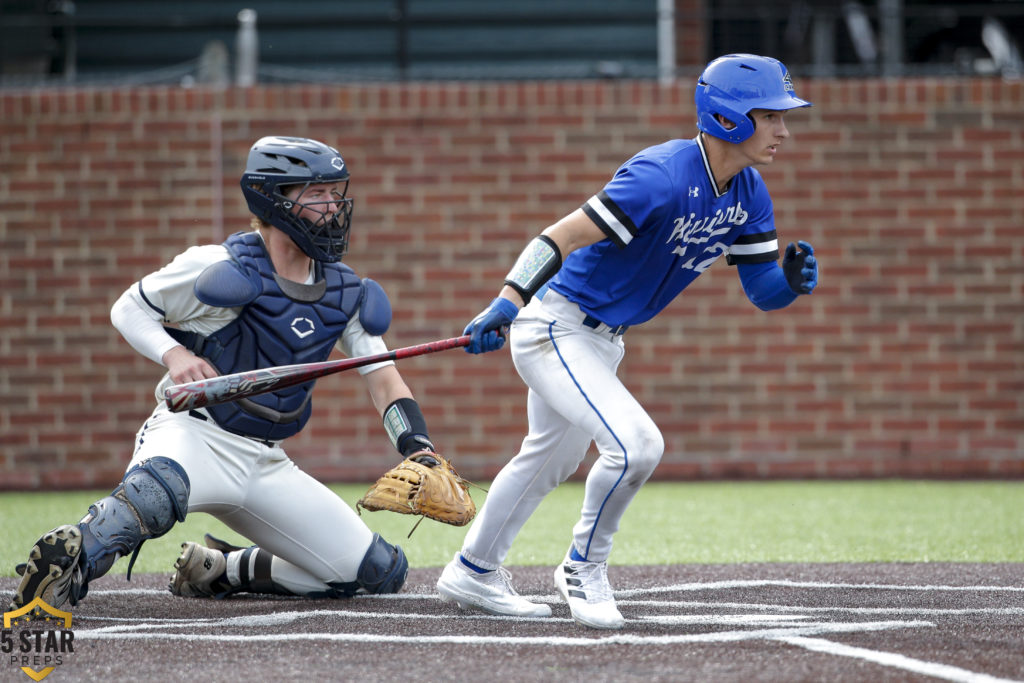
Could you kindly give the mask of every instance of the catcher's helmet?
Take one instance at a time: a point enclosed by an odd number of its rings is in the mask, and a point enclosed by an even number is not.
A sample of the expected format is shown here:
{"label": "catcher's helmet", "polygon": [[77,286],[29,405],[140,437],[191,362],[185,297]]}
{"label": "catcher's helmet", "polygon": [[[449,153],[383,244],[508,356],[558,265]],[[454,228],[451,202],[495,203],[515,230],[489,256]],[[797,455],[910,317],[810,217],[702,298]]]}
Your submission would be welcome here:
{"label": "catcher's helmet", "polygon": [[[254,215],[288,234],[298,247],[312,259],[327,262],[338,262],[347,249],[353,201],[346,197],[349,178],[348,169],[337,150],[320,142],[305,138],[285,137],[263,137],[250,148],[246,169],[241,178],[241,186],[250,210]],[[294,185],[308,186],[323,183],[344,183],[343,189],[328,202],[303,202],[301,193],[294,201],[285,196],[285,189]],[[322,217],[314,222],[297,216],[292,209],[296,206],[318,212]],[[330,203],[335,204],[335,209],[329,210]]]}
{"label": "catcher's helmet", "polygon": [[[695,101],[697,113],[697,126],[699,130],[732,143],[739,143],[749,138],[754,133],[754,123],[748,115],[752,109],[763,109],[780,111],[811,106],[810,102],[797,98],[794,93],[791,78],[784,64],[772,58],[748,54],[730,54],[716,59],[709,63],[699,78],[695,92]],[[736,126],[728,130],[714,117],[718,113]]]}

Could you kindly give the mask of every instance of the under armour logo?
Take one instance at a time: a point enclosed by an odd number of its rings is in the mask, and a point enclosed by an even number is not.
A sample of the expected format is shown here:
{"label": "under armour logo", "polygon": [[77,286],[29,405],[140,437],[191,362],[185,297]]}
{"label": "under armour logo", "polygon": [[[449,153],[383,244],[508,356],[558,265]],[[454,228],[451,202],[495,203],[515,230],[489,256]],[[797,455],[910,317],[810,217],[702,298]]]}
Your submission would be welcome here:
{"label": "under armour logo", "polygon": [[691,186],[689,189],[689,196],[692,197],[698,197],[699,193],[699,189],[700,188]]}
{"label": "under armour logo", "polygon": [[315,329],[313,322],[309,319],[304,317],[296,317],[291,323],[291,330],[301,339],[306,337],[313,333]]}

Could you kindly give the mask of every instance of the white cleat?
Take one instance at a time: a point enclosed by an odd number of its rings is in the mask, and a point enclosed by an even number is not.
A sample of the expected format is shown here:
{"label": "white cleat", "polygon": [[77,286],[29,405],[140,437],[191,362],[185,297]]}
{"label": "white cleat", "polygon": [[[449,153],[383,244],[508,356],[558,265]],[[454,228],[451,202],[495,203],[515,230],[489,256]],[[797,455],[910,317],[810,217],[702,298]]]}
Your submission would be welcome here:
{"label": "white cleat", "polygon": [[226,571],[226,559],[224,553],[217,549],[204,547],[192,542],[184,542],[182,546],[182,552],[175,563],[175,573],[172,577],[169,589],[172,594],[184,597],[215,597],[225,592],[225,588],[217,579]]}
{"label": "white cleat", "polygon": [[510,573],[501,566],[495,571],[479,574],[464,566],[457,553],[453,560],[445,567],[437,584],[438,592],[444,602],[456,602],[462,610],[474,608],[490,614],[506,616],[529,617],[551,617],[551,609],[549,605],[532,603],[519,595],[512,586]]}
{"label": "white cleat", "polygon": [[625,620],[617,608],[612,590],[607,577],[607,562],[576,562],[567,557],[554,573],[555,586],[562,597],[568,603],[573,619],[578,623],[595,629],[619,629],[624,626]]}

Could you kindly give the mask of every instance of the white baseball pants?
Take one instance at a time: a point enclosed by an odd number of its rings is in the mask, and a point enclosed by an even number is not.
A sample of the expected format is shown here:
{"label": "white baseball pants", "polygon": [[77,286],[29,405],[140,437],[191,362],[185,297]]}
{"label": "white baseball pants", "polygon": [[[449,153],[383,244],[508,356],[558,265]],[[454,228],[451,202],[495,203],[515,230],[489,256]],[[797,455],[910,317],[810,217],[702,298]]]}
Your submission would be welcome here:
{"label": "white baseball pants", "polygon": [[328,582],[353,582],[374,534],[349,506],[327,487],[298,468],[280,446],[273,447],[223,430],[211,420],[204,421],[183,413],[172,413],[161,402],[138,432],[131,466],[148,457],[165,456],[178,462],[188,474],[191,487],[188,513],[207,512],[275,557],[270,565],[273,581],[298,595],[325,592]]}
{"label": "white baseball pants", "polygon": [[600,454],[587,476],[581,516],[571,532],[576,551],[588,561],[607,561],[622,515],[643,483],[651,476],[665,449],[662,435],[648,414],[615,375],[625,350],[621,335],[612,335],[604,324],[595,329],[582,325],[586,314],[556,291],[547,290],[542,301],[535,299],[521,311],[511,327],[510,344],[515,367],[529,388],[527,405],[529,430],[519,452],[498,474],[465,540],[462,555],[483,569],[497,569],[504,561],[517,534],[545,496],[577,470],[593,440]]}

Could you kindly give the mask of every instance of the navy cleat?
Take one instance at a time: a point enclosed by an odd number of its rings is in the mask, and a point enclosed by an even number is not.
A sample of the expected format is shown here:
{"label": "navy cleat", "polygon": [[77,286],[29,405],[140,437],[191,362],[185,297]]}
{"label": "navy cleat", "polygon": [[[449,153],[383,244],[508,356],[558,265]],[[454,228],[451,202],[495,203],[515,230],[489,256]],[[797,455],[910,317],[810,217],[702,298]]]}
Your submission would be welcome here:
{"label": "navy cleat", "polygon": [[32,548],[27,562],[18,565],[16,569],[22,580],[16,591],[10,610],[21,608],[39,598],[54,608],[59,608],[69,601],[74,606],[86,593],[81,567],[82,551],[82,534],[77,525],[62,525],[43,535]]}

